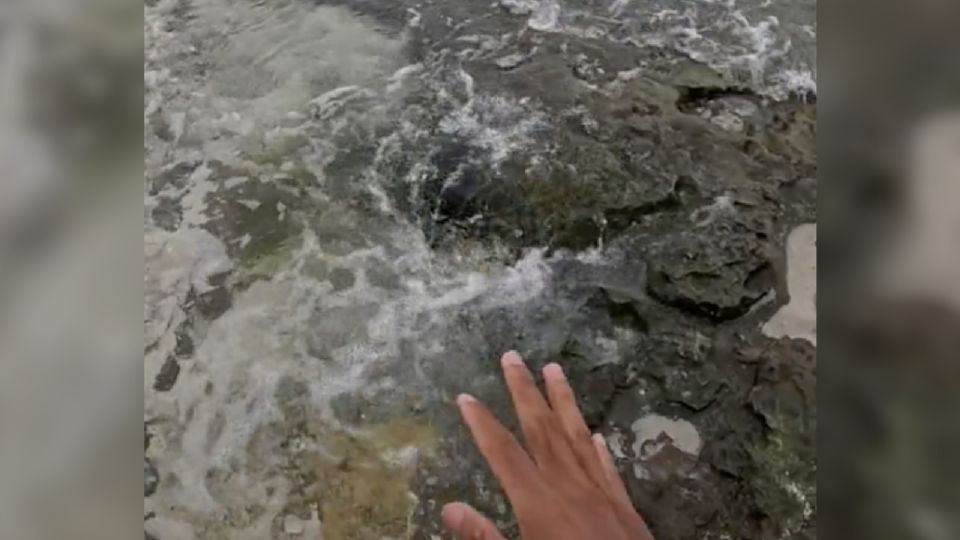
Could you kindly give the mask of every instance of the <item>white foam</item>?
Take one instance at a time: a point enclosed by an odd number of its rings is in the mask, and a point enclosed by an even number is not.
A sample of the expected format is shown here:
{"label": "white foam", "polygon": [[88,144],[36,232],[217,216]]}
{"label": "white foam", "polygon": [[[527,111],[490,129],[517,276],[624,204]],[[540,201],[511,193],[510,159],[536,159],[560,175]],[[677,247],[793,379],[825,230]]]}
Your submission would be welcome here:
{"label": "white foam", "polygon": [[420,63],[415,63],[404,66],[398,69],[389,77],[386,89],[387,93],[394,93],[401,89],[408,78],[420,74],[423,70],[423,65]]}
{"label": "white foam", "polygon": [[510,12],[516,15],[528,15],[527,26],[534,30],[546,32],[559,31],[559,20],[561,9],[557,0],[500,0],[500,4]]}
{"label": "white foam", "polygon": [[613,1],[608,8],[608,10],[612,15],[616,16],[620,16],[625,8],[630,2],[632,0],[613,0]]}
{"label": "white foam", "polygon": [[803,96],[808,95],[816,95],[817,91],[817,84],[815,75],[812,71],[803,69],[786,69],[774,76],[774,80],[777,82],[781,91],[779,95],[781,98],[791,94]]}
{"label": "white foam", "polygon": [[557,31],[561,9],[559,3],[555,0],[541,0],[534,8],[528,21],[527,24],[531,29],[544,32]]}
{"label": "white foam", "polygon": [[[794,35],[794,20],[781,20],[781,16],[791,18],[791,12],[778,5],[756,6],[738,5],[737,0],[705,0],[701,3],[686,4],[682,10],[670,3],[660,3],[655,1],[648,12],[637,16],[620,11],[617,16],[627,23],[635,23],[638,29],[636,37],[642,42],[652,45],[672,48],[712,67],[725,75],[749,84],[771,98],[783,99],[792,94],[804,95],[816,92],[815,67],[802,65],[815,59],[804,59],[794,48],[793,38],[808,40],[816,35],[812,25],[800,25]],[[617,0],[610,6],[612,11],[621,4],[621,0]]]}
{"label": "white foam", "polygon": [[[189,315],[183,310],[192,289],[199,294],[210,290],[209,278],[233,268],[223,243],[201,228],[211,219],[207,198],[220,187],[208,163],[214,159],[249,170],[249,175],[268,182],[280,171],[306,165],[320,178],[323,165],[335,156],[329,140],[313,137],[309,159],[275,165],[245,161],[246,148],[260,148],[307,132],[314,122],[338,120],[325,125],[325,135],[357,125],[339,117],[359,100],[382,94],[390,83],[400,83],[414,72],[399,64],[405,36],[391,37],[377,31],[342,8],[285,0],[265,4],[216,0],[193,0],[189,18],[174,14],[175,2],[160,2],[144,9],[146,175],[155,178],[173,163],[201,163],[188,178],[168,183],[159,196],[177,199],[184,214],[178,231],[159,231],[147,220],[144,239],[145,259],[144,333],[148,348],[144,360],[144,417],[154,421],[148,454],[165,477],[155,495],[145,500],[145,510],[157,513],[146,525],[158,537],[188,538],[209,527],[223,527],[223,516],[237,517],[253,506],[264,508],[263,515],[223,533],[232,538],[269,538],[273,521],[287,502],[290,485],[281,470],[282,452],[253,448],[257,434],[282,418],[274,398],[280,380],[316,381],[317,369],[305,346],[311,313],[330,293],[330,284],[299,275],[306,259],[318,255],[321,245],[308,231],[287,262],[277,253],[279,267],[270,280],[258,281],[232,298],[232,306],[215,320],[193,322],[194,355],[179,360],[181,374],[171,392],[156,392],[152,385],[164,362],[175,353],[178,329]],[[330,366],[330,387],[352,392],[365,382],[364,363],[359,363],[356,378],[336,382],[337,366]],[[159,138],[146,120],[160,114],[178,135],[172,141]],[[229,477],[208,481],[208,471],[233,470]],[[148,213],[159,201],[147,192],[143,197]],[[248,180],[238,176],[223,183],[229,190]],[[281,219],[291,219],[292,209],[277,204]],[[243,244],[252,240],[248,234],[229,240]],[[261,203],[243,200],[251,209]],[[203,60],[202,71],[191,62]]]}
{"label": "white foam", "polygon": [[694,223],[696,227],[704,227],[712,223],[716,218],[725,214],[728,215],[736,212],[733,197],[727,193],[719,196],[715,197],[714,201],[707,205],[699,208],[693,211],[690,216],[690,220]]}
{"label": "white foam", "polygon": [[530,146],[533,142],[532,134],[547,125],[542,114],[531,109],[522,102],[501,96],[477,95],[463,106],[453,111],[441,120],[439,126],[441,132],[461,137],[469,144],[486,152],[492,165],[497,166],[514,152]]}

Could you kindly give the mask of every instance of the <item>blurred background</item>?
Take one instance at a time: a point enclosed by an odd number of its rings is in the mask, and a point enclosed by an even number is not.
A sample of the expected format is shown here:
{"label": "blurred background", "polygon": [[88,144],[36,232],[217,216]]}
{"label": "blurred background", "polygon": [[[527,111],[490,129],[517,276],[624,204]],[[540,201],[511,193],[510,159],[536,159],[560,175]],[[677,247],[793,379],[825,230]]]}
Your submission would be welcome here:
{"label": "blurred background", "polygon": [[822,2],[818,5],[820,76],[818,143],[819,194],[818,198],[820,354],[818,380],[821,412],[819,460],[820,534],[825,537],[888,539],[960,539],[960,467],[955,460],[960,448],[960,316],[960,93],[960,58],[952,54],[959,42],[960,4],[952,1],[842,1]]}
{"label": "blurred background", "polygon": [[5,1],[0,6],[0,404],[0,538],[137,538],[142,532],[140,502],[142,438],[140,392],[142,225],[140,114],[142,90],[142,5],[137,0]]}
{"label": "blurred background", "polygon": [[[137,0],[5,0],[0,7],[0,538],[133,538],[141,535],[142,367],[138,351],[142,343],[142,125],[143,5]],[[960,318],[960,54],[960,4],[954,0],[827,0],[819,4],[819,119],[820,409],[820,533],[824,538],[960,539]]]}

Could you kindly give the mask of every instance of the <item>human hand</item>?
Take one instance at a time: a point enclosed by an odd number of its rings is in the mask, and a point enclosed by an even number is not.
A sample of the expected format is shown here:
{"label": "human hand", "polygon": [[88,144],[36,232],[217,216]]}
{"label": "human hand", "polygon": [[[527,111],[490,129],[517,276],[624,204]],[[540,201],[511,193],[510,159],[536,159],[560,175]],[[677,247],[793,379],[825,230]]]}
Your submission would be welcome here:
{"label": "human hand", "polygon": [[[504,375],[530,453],[525,452],[518,442],[483,405],[470,395],[462,394],[457,399],[458,408],[479,449],[506,493],[515,514],[523,540],[654,540],[645,523],[634,510],[602,436],[598,434],[592,437],[576,404],[574,395],[559,364],[548,364],[543,371],[548,400],[544,399],[518,353],[509,351],[501,359]],[[443,525],[460,540],[504,540],[502,536],[490,520],[465,503],[456,502],[445,505],[442,512]]]}

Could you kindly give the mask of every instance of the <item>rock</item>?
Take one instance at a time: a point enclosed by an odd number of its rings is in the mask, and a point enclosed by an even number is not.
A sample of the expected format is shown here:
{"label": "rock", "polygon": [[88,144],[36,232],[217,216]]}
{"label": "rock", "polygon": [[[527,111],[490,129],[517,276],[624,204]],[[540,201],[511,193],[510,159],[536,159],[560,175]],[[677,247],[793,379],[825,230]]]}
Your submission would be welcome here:
{"label": "rock", "polygon": [[[722,321],[742,315],[769,287],[763,278],[761,290],[740,294],[733,288],[743,289],[743,281],[755,270],[765,275],[766,245],[775,218],[784,214],[770,179],[807,171],[808,164],[789,165],[797,161],[793,154],[782,157],[766,150],[768,144],[782,154],[794,148],[781,145],[781,126],[767,126],[748,92],[706,80],[704,89],[670,85],[670,74],[657,81],[644,74],[620,77],[611,62],[581,53],[567,57],[574,65],[565,65],[561,75],[540,65],[551,46],[541,43],[537,57],[529,66],[543,71],[485,69],[490,78],[510,87],[514,82],[540,99],[549,84],[550,90],[543,99],[555,102],[561,113],[550,134],[552,152],[548,161],[532,161],[514,170],[470,171],[471,154],[451,147],[437,153],[437,183],[444,229],[456,228],[459,235],[486,239],[495,235],[512,245],[586,249],[610,242],[634,226],[651,231],[645,242],[670,236],[700,238],[713,253],[724,248],[730,235],[746,252],[738,254],[707,253],[702,259],[714,261],[707,270],[729,274],[715,278],[714,292],[703,297],[690,289],[689,276],[675,275],[673,286],[660,282],[663,301],[675,305],[690,301],[701,314]],[[744,131],[729,131],[724,119],[713,122],[696,111],[709,106],[736,116]],[[584,72],[584,66],[596,68],[588,73],[592,85],[607,84],[607,93],[587,92],[573,71]],[[520,58],[513,54],[500,58],[503,67],[512,66]],[[663,264],[684,273],[683,262],[669,259]],[[533,77],[547,81],[529,89],[524,81]],[[483,223],[468,222],[482,208]],[[739,263],[734,258],[743,254],[749,258]],[[734,265],[730,273],[723,266],[729,262]],[[704,230],[691,230],[690,221]],[[688,246],[697,252],[702,246]]]}
{"label": "rock", "polygon": [[196,289],[193,293],[197,311],[202,315],[208,319],[213,320],[219,317],[229,309],[232,305],[232,295],[225,285],[225,281],[230,273],[222,273],[210,277],[209,281],[214,287],[200,294],[196,294]]}
{"label": "rock", "polygon": [[168,392],[174,387],[181,371],[179,363],[173,355],[166,358],[160,369],[154,381],[153,388],[159,392]]}
{"label": "rock", "polygon": [[719,218],[698,231],[680,230],[658,243],[656,248],[650,250],[650,271],[648,276],[647,289],[651,296],[659,301],[695,315],[718,321],[730,320],[746,314],[753,305],[773,288],[774,275],[768,254],[766,224],[762,221],[747,220],[739,216]]}
{"label": "rock", "polygon": [[157,198],[157,204],[151,209],[151,216],[155,225],[167,231],[175,231],[179,226],[182,219],[182,208],[177,200],[161,196]]}

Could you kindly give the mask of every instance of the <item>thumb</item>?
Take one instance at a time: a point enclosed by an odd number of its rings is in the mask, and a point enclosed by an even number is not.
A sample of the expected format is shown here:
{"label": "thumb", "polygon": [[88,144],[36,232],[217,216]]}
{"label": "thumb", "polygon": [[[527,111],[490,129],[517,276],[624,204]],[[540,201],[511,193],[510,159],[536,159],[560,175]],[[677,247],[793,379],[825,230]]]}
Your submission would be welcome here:
{"label": "thumb", "polygon": [[473,508],[465,503],[456,502],[444,505],[441,516],[444,527],[459,540],[505,540],[499,532],[493,523]]}

